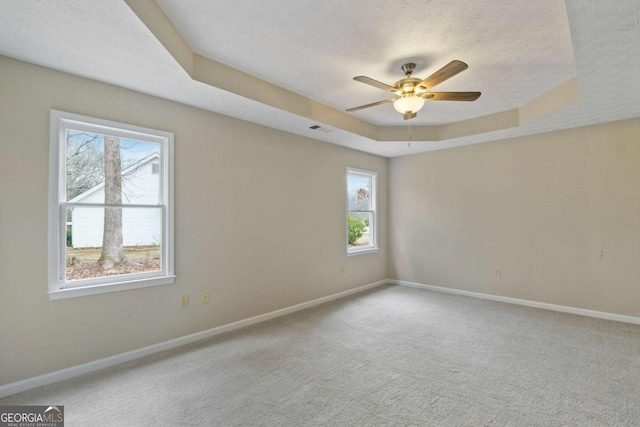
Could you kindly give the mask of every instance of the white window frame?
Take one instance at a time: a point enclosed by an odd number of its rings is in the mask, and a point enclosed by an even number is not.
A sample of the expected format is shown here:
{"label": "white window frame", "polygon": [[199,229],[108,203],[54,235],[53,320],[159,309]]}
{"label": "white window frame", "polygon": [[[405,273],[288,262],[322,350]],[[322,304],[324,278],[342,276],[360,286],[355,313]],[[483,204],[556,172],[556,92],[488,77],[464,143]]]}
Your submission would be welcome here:
{"label": "white window frame", "polygon": [[[347,167],[345,177],[346,182],[345,189],[346,211],[346,220],[345,229],[346,233],[345,240],[346,242],[347,256],[359,255],[377,252],[379,248],[377,244],[377,227],[378,223],[377,212],[377,173],[373,171],[365,170],[351,167]],[[348,219],[351,212],[349,209],[348,192],[348,178],[350,173],[365,175],[371,178],[371,211],[352,211],[355,212],[366,212],[371,214],[373,225],[370,225],[369,230],[370,236],[369,234],[370,243],[368,246],[358,247],[349,247],[349,230]]]}
{"label": "white window frame", "polygon": [[[51,300],[61,299],[168,284],[174,283],[174,223],[173,145],[174,139],[173,133],[70,113],[54,110],[50,111],[50,163],[49,186],[49,235],[48,268],[49,296]],[[158,205],[119,205],[114,207],[146,207],[163,210],[161,256],[161,270],[155,271],[69,281],[65,280],[66,266],[66,211],[68,204],[66,194],[66,129],[80,130],[148,142],[158,143],[160,147],[160,192]]]}

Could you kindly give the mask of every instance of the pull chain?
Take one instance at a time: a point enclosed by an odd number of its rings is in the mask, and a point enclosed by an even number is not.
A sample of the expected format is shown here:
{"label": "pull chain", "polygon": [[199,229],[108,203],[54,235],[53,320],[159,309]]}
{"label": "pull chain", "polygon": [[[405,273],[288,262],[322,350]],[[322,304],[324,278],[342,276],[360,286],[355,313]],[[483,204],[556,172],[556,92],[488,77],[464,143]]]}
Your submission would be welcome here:
{"label": "pull chain", "polygon": [[412,130],[410,122],[408,125],[409,140],[408,143],[408,148],[411,148],[412,134]]}

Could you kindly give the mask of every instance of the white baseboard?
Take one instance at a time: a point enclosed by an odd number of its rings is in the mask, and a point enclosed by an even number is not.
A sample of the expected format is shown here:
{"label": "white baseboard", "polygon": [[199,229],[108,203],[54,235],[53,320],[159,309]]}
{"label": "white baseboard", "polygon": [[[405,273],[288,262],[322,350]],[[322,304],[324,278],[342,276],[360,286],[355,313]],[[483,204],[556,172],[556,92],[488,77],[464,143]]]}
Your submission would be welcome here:
{"label": "white baseboard", "polygon": [[371,289],[388,283],[387,279],[362,286],[271,312],[238,321],[210,329],[138,349],[90,362],[0,386],[0,398],[8,396],[63,380],[109,367],[163,351],[204,339],[288,314],[327,302]]}
{"label": "white baseboard", "polygon": [[371,289],[386,284],[391,284],[431,290],[435,291],[472,297],[555,311],[640,325],[640,318],[636,317],[533,301],[430,285],[400,280],[389,279],[376,282],[285,308],[192,334],[124,353],[75,366],[0,386],[0,398],[8,396],[32,389],[116,365],[194,342],[265,321],[334,300]]}
{"label": "white baseboard", "polygon": [[514,304],[554,311],[562,312],[591,317],[604,319],[634,324],[640,324],[640,318],[631,316],[617,314],[584,309],[566,306],[533,301],[488,294],[480,293],[457,289],[423,284],[400,280],[389,279],[386,283],[417,288],[427,289],[447,293],[461,295],[477,298]]}

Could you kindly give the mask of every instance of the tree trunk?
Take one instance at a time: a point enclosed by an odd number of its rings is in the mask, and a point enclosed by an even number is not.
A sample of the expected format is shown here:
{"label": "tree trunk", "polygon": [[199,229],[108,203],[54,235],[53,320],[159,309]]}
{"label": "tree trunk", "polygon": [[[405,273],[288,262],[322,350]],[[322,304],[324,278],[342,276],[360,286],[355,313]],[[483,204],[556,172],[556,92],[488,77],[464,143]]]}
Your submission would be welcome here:
{"label": "tree trunk", "polygon": [[[123,245],[122,222],[122,208],[108,207],[105,208],[102,252],[99,261],[100,265],[105,269],[110,269],[117,265],[126,261]],[[104,136],[105,185],[105,204],[122,204],[122,180],[119,138],[107,136]]]}

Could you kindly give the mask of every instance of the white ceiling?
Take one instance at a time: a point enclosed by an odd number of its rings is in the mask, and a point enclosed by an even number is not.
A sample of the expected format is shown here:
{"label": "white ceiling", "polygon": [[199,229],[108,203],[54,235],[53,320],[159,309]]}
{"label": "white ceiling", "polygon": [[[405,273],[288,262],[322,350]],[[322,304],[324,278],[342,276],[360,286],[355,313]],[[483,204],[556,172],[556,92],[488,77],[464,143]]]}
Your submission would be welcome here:
{"label": "white ceiling", "polygon": [[[418,64],[413,76],[424,78],[455,58],[470,64],[468,70],[437,87],[436,91],[483,91],[482,97],[475,103],[449,102],[429,102],[412,122],[412,126],[449,123],[502,111],[517,107],[575,76],[576,71],[564,4],[562,0],[470,1],[433,0],[394,1],[384,0],[350,1],[334,0],[262,1],[244,0],[229,2],[198,0],[185,1],[157,0],[159,4],[193,51],[340,110],[389,98],[388,93],[352,80],[355,75],[365,75],[392,85],[404,76],[399,66],[412,61]],[[405,125],[402,117],[388,104],[354,113],[358,117],[379,125]]]}
{"label": "white ceiling", "polygon": [[[455,58],[469,63],[469,69],[435,88],[441,91],[482,91],[482,97],[476,102],[430,102],[410,124],[414,126],[435,126],[518,108],[577,75],[583,99],[519,127],[434,142],[413,142],[409,148],[406,143],[377,141],[335,126],[324,126],[329,133],[314,132],[307,128],[315,122],[306,117],[191,79],[124,1],[88,2],[84,0],[0,0],[0,54],[121,86],[310,137],[389,157],[640,116],[640,78],[640,3],[634,0],[567,2],[559,0],[424,0],[294,1],[272,0],[254,1],[156,0],[193,52],[341,111],[347,108],[388,98],[385,92],[352,80],[354,75],[365,75],[390,84],[403,77],[399,66],[408,61],[417,62],[415,76],[423,78]],[[407,126],[390,104],[349,114],[378,126]]]}

